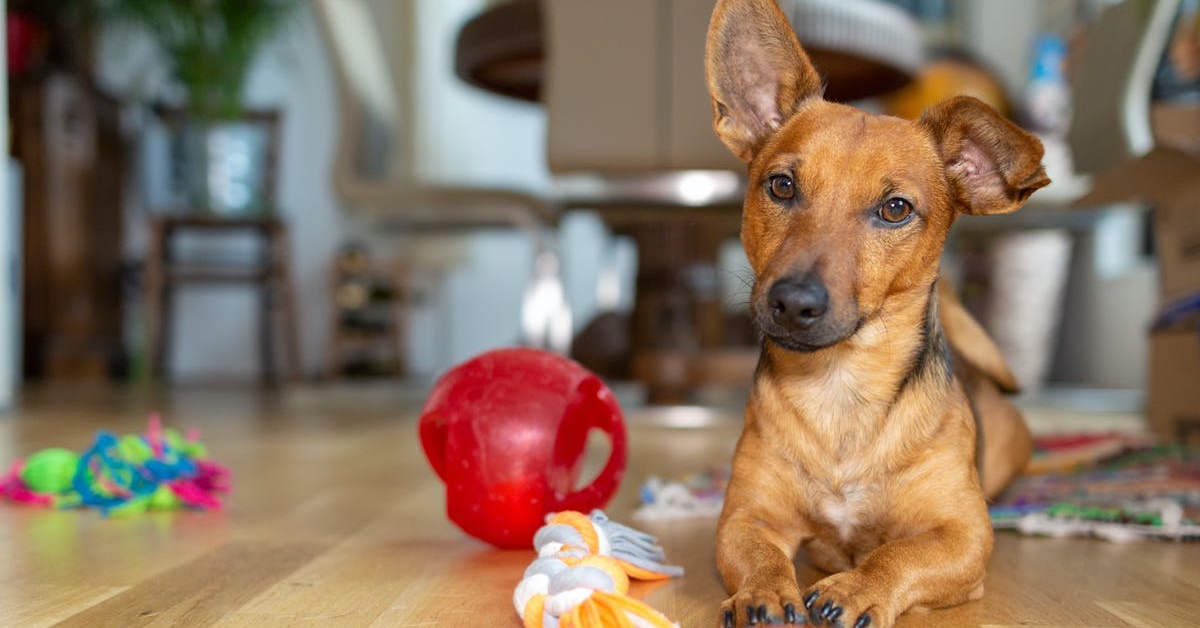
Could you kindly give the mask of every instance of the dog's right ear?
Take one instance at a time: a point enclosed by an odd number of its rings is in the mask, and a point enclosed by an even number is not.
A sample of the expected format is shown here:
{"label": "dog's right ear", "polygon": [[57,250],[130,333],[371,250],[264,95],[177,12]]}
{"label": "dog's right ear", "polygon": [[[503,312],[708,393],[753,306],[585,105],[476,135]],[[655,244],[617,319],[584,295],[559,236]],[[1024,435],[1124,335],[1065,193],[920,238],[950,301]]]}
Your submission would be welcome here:
{"label": "dog's right ear", "polygon": [[792,27],[775,0],[720,0],[714,10],[707,37],[706,60],[707,83],[714,105],[714,130],[723,143],[742,160],[749,162],[764,140],[789,118],[803,100],[821,95],[820,78],[801,47]]}
{"label": "dog's right ear", "polygon": [[1044,154],[1042,142],[1035,136],[1002,117],[988,105],[972,97],[958,96],[934,106],[925,111],[920,120],[930,133],[940,154],[960,210],[968,214],[983,215],[1008,213],[1019,209],[1034,192],[1050,183],[1041,162]]}

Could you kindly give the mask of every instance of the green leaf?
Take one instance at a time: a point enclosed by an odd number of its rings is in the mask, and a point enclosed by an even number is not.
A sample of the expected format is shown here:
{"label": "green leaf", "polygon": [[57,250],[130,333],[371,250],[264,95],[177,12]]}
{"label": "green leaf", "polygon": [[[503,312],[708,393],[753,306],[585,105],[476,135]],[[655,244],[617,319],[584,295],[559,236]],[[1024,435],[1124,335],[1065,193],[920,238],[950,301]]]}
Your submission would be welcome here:
{"label": "green leaf", "polygon": [[98,5],[99,13],[115,21],[148,32],[171,61],[177,78],[187,91],[187,108],[191,115],[205,119],[226,119],[238,117],[242,112],[242,94],[247,77],[261,49],[281,31],[298,5],[297,0],[90,0]]}

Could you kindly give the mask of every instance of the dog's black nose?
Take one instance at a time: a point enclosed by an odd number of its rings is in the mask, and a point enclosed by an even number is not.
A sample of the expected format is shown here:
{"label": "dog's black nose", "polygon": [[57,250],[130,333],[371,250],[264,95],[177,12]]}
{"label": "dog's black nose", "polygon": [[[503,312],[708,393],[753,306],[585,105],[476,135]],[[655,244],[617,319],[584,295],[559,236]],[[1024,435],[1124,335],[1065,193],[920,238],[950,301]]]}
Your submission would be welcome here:
{"label": "dog's black nose", "polygon": [[775,323],[789,329],[805,328],[820,320],[828,310],[829,300],[827,291],[821,282],[812,278],[794,279],[789,278],[777,281],[770,287],[767,297]]}

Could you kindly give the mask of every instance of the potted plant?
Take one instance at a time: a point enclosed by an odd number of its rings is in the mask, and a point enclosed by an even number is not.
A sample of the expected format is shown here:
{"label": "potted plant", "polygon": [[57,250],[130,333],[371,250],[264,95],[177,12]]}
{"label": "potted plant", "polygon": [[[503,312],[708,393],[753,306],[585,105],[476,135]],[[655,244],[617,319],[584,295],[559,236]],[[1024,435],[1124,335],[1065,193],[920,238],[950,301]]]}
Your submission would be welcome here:
{"label": "potted plant", "polygon": [[[184,89],[184,102],[175,128],[184,147],[183,182],[192,205],[219,212],[262,210],[262,188],[255,192],[249,188],[266,186],[265,165],[268,146],[262,130],[246,123],[242,96],[247,77],[263,47],[277,35],[297,5],[297,0],[94,0],[102,16],[145,31],[156,43],[174,69],[174,75]],[[222,175],[216,178],[210,174],[219,171]],[[241,157],[230,160],[235,152]]]}

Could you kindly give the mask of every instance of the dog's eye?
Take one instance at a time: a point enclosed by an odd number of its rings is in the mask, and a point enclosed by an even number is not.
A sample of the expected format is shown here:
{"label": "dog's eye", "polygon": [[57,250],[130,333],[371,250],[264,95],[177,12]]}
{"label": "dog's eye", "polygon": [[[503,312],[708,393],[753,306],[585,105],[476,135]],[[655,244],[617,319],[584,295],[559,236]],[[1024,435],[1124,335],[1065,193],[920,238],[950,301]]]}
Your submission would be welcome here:
{"label": "dog's eye", "polygon": [[788,201],[794,199],[796,191],[793,179],[787,175],[778,174],[769,177],[767,186],[770,196],[777,201]]}
{"label": "dog's eye", "polygon": [[878,217],[887,224],[898,225],[904,223],[911,217],[914,209],[912,203],[905,199],[897,197],[893,197],[884,202],[880,207],[877,213]]}

